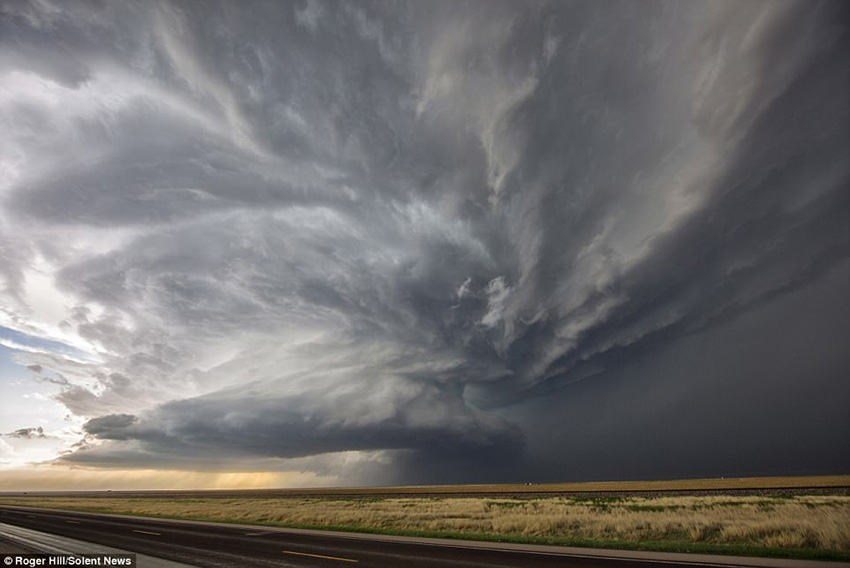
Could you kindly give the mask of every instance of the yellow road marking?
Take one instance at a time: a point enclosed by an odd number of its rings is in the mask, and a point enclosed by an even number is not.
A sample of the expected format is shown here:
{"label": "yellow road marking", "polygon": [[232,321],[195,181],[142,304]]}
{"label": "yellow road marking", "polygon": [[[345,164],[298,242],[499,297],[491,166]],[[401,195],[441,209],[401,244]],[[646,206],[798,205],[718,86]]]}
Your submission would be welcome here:
{"label": "yellow road marking", "polygon": [[141,530],[135,530],[134,528],[133,532],[144,534],[159,536],[161,536],[161,533],[147,531]]}
{"label": "yellow road marking", "polygon": [[64,521],[67,523],[77,524],[81,524],[81,522],[77,521],[69,520]]}
{"label": "yellow road marking", "polygon": [[333,560],[355,563],[359,560],[336,557],[313,554],[304,553],[284,550],[283,553],[288,554],[303,556],[318,558]]}

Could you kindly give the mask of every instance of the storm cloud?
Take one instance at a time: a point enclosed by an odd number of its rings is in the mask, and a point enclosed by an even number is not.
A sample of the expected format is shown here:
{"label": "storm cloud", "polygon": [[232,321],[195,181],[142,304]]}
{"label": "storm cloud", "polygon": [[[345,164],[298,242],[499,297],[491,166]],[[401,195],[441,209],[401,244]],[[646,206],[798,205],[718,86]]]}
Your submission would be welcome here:
{"label": "storm cloud", "polygon": [[[742,472],[835,471],[847,468],[846,438],[820,444],[827,432],[850,431],[842,409],[799,394],[804,383],[847,395],[850,319],[845,319],[850,249],[850,37],[847,5],[835,2],[316,2],[41,2],[4,3],[0,20],[0,295],[0,326],[72,346],[74,356],[48,349],[20,354],[19,361],[61,389],[55,398],[84,423],[81,443],[61,461],[103,467],[211,468],[253,463],[320,470],[344,481],[406,482],[719,473],[711,460]],[[706,440],[708,454],[653,468],[636,458],[625,460],[633,441],[616,436],[627,423],[645,434],[645,455]],[[657,437],[653,416],[685,425],[691,417],[718,417],[728,400],[747,400],[746,412],[730,412],[724,439],[741,450],[734,461],[707,418],[686,428],[690,439]],[[755,428],[793,399],[801,418],[767,431]],[[769,353],[801,349],[791,374],[778,373]],[[801,316],[823,314],[808,324],[805,339],[796,332]],[[735,426],[761,435],[736,441]],[[744,451],[765,446],[779,460]],[[737,361],[734,369],[716,367],[719,356]],[[772,387],[773,399],[746,395]]]}

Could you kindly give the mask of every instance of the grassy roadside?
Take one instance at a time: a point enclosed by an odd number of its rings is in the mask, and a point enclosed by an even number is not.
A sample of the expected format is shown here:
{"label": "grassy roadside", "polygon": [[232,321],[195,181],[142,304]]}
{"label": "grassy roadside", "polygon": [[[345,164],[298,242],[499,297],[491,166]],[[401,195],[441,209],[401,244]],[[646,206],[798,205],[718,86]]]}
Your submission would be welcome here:
{"label": "grassy roadside", "polygon": [[[17,505],[160,518],[409,536],[501,542],[669,552],[682,552],[820,560],[850,561],[850,498],[828,497],[771,499],[754,497],[633,499],[542,499],[518,500],[485,498],[465,499],[438,498],[426,500],[396,499],[353,500],[337,499],[184,499],[178,504],[149,498],[127,499],[106,497],[97,499],[0,498],[0,504]],[[533,510],[534,516],[558,515],[574,521],[560,528],[562,534],[526,534],[531,531],[545,532],[522,515],[524,510]],[[810,535],[819,530],[831,534],[833,545],[827,546]],[[727,522],[730,542],[719,542],[721,533],[717,519]],[[787,519],[784,525],[776,525],[776,515]],[[776,546],[765,545],[765,541],[782,543]],[[515,527],[511,530],[501,530],[497,527]],[[632,529],[636,518],[638,530]]]}

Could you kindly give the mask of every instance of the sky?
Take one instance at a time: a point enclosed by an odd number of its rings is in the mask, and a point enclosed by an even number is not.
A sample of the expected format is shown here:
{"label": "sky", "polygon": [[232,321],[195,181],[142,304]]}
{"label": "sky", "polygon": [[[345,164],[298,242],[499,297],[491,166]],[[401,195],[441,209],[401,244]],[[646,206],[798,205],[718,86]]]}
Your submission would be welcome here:
{"label": "sky", "polygon": [[178,488],[522,482],[848,473],[850,460],[850,5],[837,1],[589,1],[176,2],[1,0],[0,19],[0,490]]}

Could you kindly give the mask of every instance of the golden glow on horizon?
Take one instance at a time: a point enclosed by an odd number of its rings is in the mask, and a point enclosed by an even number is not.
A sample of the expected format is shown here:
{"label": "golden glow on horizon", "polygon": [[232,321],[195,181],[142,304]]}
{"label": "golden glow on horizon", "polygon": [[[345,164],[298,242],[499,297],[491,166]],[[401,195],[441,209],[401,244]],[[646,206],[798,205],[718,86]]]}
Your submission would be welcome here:
{"label": "golden glow on horizon", "polygon": [[46,466],[0,470],[0,491],[39,491],[94,490],[223,489],[250,489],[317,486],[329,486],[339,482],[336,477],[322,477],[310,472],[291,471],[277,472],[266,471],[252,472],[211,472],[156,470],[108,470]]}

